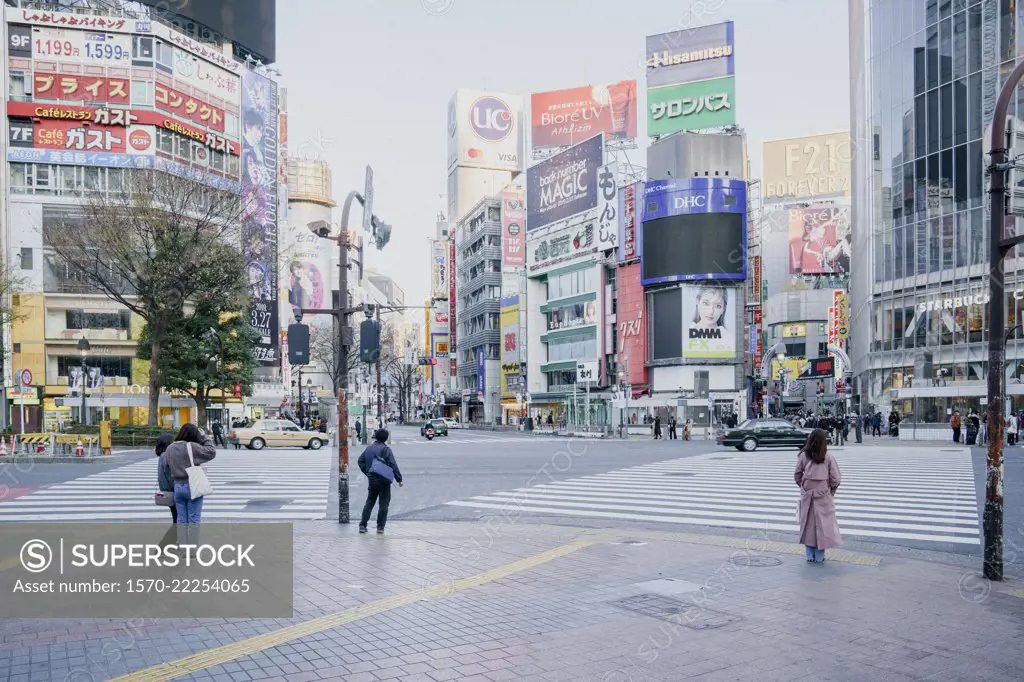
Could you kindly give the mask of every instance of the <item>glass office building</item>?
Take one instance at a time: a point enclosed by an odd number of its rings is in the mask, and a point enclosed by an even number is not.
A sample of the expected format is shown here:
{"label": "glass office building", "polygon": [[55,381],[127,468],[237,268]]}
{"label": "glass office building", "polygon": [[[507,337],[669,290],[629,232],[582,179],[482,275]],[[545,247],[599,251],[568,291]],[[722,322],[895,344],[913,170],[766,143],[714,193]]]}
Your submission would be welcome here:
{"label": "glass office building", "polygon": [[[851,0],[851,126],[854,143],[853,176],[852,356],[863,409],[900,412],[909,425],[920,425],[918,439],[947,424],[952,410],[979,409],[986,396],[988,307],[986,265],[988,258],[987,139],[997,94],[1021,46],[1022,8],[1013,0]],[[1011,257],[1007,265],[1008,330],[1024,318],[1024,263]],[[1008,346],[1009,394],[1024,408],[1024,333]],[[1010,107],[1010,116],[1024,119],[1023,89]]]}

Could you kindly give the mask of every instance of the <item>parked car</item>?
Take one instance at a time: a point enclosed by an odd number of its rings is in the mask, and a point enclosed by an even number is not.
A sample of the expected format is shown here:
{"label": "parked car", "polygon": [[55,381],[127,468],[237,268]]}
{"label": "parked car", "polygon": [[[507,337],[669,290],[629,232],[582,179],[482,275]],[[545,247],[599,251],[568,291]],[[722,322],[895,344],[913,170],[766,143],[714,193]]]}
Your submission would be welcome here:
{"label": "parked car", "polygon": [[448,436],[448,427],[444,419],[436,418],[428,420],[421,425],[420,432],[421,436],[425,436],[428,425],[433,428],[435,436]]}
{"label": "parked car", "polygon": [[783,419],[750,419],[733,429],[727,429],[719,436],[718,441],[720,445],[733,447],[745,451],[753,451],[760,447],[782,447],[801,448],[806,442],[812,430],[798,427]]}
{"label": "parked car", "polygon": [[445,424],[448,429],[457,429],[461,428],[459,423],[456,419],[445,418],[443,420]]}
{"label": "parked car", "polygon": [[289,420],[262,419],[257,421],[247,428],[235,428],[230,432],[229,439],[233,444],[239,444],[254,450],[261,450],[266,447],[299,447],[318,450],[327,442],[327,435],[316,431],[304,430]]}

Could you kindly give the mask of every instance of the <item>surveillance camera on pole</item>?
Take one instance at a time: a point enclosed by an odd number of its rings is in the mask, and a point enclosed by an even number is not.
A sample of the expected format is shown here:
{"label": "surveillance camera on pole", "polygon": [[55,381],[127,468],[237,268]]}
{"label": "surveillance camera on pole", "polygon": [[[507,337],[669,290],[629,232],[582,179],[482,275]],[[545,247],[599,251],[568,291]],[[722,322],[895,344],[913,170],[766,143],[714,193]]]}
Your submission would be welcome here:
{"label": "surveillance camera on pole", "polygon": [[314,234],[321,238],[329,238],[331,231],[331,227],[328,221],[318,220],[307,224],[308,229]]}

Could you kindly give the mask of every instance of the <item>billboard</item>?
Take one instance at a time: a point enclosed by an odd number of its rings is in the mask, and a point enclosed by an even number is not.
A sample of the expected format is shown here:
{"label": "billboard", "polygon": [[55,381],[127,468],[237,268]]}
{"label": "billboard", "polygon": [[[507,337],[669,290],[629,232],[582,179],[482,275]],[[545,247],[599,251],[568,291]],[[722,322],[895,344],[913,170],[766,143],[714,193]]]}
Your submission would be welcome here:
{"label": "billboard", "polygon": [[807,207],[788,207],[789,253],[790,273],[807,275],[834,274],[849,274],[851,262],[851,229],[849,207],[830,205],[814,205]]}
{"label": "billboard", "polygon": [[502,335],[501,362],[501,380],[500,389],[502,398],[513,398],[520,390],[520,366],[521,358],[519,344],[519,330],[520,308],[519,297],[514,295],[502,297],[500,319]]}
{"label": "billboard", "polygon": [[33,96],[36,101],[44,100],[104,103],[126,105],[131,102],[131,80],[127,78],[92,76],[69,74],[35,73],[33,77]]}
{"label": "billboard", "polygon": [[612,83],[531,94],[531,145],[533,149],[542,149],[572,145],[602,133],[606,140],[624,140],[635,139],[637,135],[637,84],[634,79]]}
{"label": "billboard", "polygon": [[448,171],[456,166],[515,171],[521,171],[521,133],[519,123],[522,107],[521,96],[464,90],[459,89],[450,100],[448,110]]}
{"label": "billboard", "polygon": [[794,323],[792,324],[786,324],[781,327],[781,334],[782,338],[801,338],[806,336],[806,324],[802,323]]}
{"label": "billboard", "polygon": [[639,213],[637,201],[638,196],[642,197],[644,184],[641,182],[629,184],[619,189],[619,213],[620,217],[619,254],[619,260],[624,262],[632,260],[638,257],[636,232],[639,221]]}
{"label": "billboard", "polygon": [[641,271],[641,264],[636,262],[619,268],[618,279],[617,327],[621,335],[619,363],[625,372],[627,367],[629,372],[624,375],[625,382],[631,385],[646,384],[645,367],[648,336],[646,332],[645,295],[640,279]]}
{"label": "billboard", "polygon": [[844,340],[849,338],[849,301],[848,294],[843,290],[833,290],[833,307],[835,310],[835,320],[836,338]]}
{"label": "billboard", "polygon": [[597,253],[599,248],[597,242],[597,214],[595,210],[572,217],[551,228],[550,232],[542,237],[530,240],[527,245],[527,268],[530,276],[535,276],[549,269],[567,264]]}
{"label": "billboard", "polygon": [[762,179],[765,199],[807,199],[850,194],[850,171],[852,152],[849,131],[831,133],[763,142],[762,161]]}
{"label": "billboard", "polygon": [[279,336],[277,283],[278,231],[278,87],[275,82],[250,70],[243,75],[243,95],[242,182],[243,196],[242,251],[246,266],[251,307],[251,324],[260,333],[261,339],[254,349],[254,354],[264,367],[279,366],[278,345]]}
{"label": "billboard", "polygon": [[681,131],[706,129],[732,125],[736,124],[735,95],[735,78],[729,77],[648,89],[647,98],[647,122],[648,136],[665,135]]}
{"label": "billboard", "polygon": [[619,208],[617,184],[618,168],[617,162],[600,167],[598,174],[598,247],[601,252],[617,249],[619,226]]}
{"label": "billboard", "polygon": [[432,295],[433,300],[447,300],[448,296],[448,250],[446,242],[439,240],[431,240],[431,251]]}
{"label": "billboard", "polygon": [[481,394],[485,392],[486,388],[486,373],[485,350],[483,346],[480,346],[476,348],[475,359],[477,376],[476,383],[476,391]]}
{"label": "billboard", "polygon": [[[449,252],[448,266],[449,288],[449,342],[452,349],[457,351],[457,319],[456,310],[457,306],[456,285],[456,244],[453,236],[448,242]],[[449,375],[453,378],[457,376],[457,353],[452,352],[449,360],[450,370]],[[449,235],[453,234],[454,225],[449,224]]]}
{"label": "billboard", "polygon": [[646,68],[648,88],[724,77],[734,75],[734,22],[728,22],[678,30],[646,37]]}
{"label": "billboard", "polygon": [[320,247],[319,238],[302,225],[289,230],[291,238],[289,246],[287,264],[287,297],[293,314],[300,309],[327,308],[331,305],[331,286],[329,269],[330,265],[330,254]]}
{"label": "billboard", "polygon": [[743,280],[746,272],[746,183],[742,180],[727,178],[696,177],[647,182],[644,192],[642,226],[637,232],[642,263],[642,283],[646,286],[660,283],[697,280]]}
{"label": "billboard", "polygon": [[604,146],[602,137],[598,135],[527,169],[527,230],[532,231],[596,207],[598,203],[598,171],[603,164]]}
{"label": "billboard", "polygon": [[731,360],[737,357],[737,336],[735,324],[736,288],[713,283],[699,285],[687,285],[683,287],[682,297],[683,305],[683,356],[685,360]]}
{"label": "billboard", "polygon": [[503,267],[517,268],[525,265],[525,220],[526,216],[524,202],[523,193],[519,191],[504,191],[502,195],[502,211],[501,215],[502,225]]}

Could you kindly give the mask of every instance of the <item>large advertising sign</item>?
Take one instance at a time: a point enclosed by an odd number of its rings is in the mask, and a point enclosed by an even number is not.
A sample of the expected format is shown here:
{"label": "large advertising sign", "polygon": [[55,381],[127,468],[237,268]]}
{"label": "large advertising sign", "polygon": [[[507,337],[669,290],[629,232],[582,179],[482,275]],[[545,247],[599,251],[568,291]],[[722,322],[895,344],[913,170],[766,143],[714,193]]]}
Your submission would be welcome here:
{"label": "large advertising sign", "polygon": [[608,164],[600,168],[598,172],[598,247],[600,251],[608,251],[616,249],[618,241],[619,207],[617,184],[618,164]]}
{"label": "large advertising sign", "polygon": [[849,305],[848,294],[843,290],[833,290],[833,306],[835,310],[835,318],[836,338],[842,340],[849,339]]}
{"label": "large advertising sign", "polygon": [[519,344],[519,329],[520,305],[518,296],[507,296],[501,298],[501,307],[500,320],[502,335],[501,362],[501,384],[500,389],[502,398],[511,398],[516,396],[520,389],[521,359]]}
{"label": "large advertising sign", "polygon": [[448,171],[457,166],[516,171],[521,170],[521,145],[522,137],[519,124],[522,107],[521,96],[462,90],[458,90],[450,101],[448,111]]}
{"label": "large advertising sign", "polygon": [[319,238],[303,226],[290,230],[293,239],[289,251],[287,281],[288,291],[287,296],[293,314],[302,309],[330,307],[330,293],[331,284],[329,275],[330,257],[320,247]]}
{"label": "large advertising sign", "polygon": [[215,130],[223,132],[225,128],[224,121],[224,110],[199,99],[159,83],[155,83],[154,97],[157,109],[176,115],[184,119]]}
{"label": "large advertising sign", "polygon": [[547,270],[565,265],[598,252],[597,233],[597,214],[595,210],[587,213],[575,216],[552,228],[550,232],[542,237],[528,241],[527,247],[527,268],[530,275],[535,276]]}
{"label": "large advertising sign", "polygon": [[646,37],[646,64],[648,88],[719,78],[734,75],[734,29],[732,21],[717,24],[683,29]]}
{"label": "large advertising sign", "polygon": [[704,360],[735,359],[737,355],[737,337],[735,323],[735,307],[737,299],[735,288],[712,283],[701,285],[688,285],[683,287],[683,357],[687,360]]}
{"label": "large advertising sign", "polygon": [[707,129],[736,124],[735,93],[735,78],[731,77],[688,83],[649,89],[647,99],[648,114],[647,118],[648,136],[665,135],[681,131]]}
{"label": "large advertising sign", "polygon": [[742,179],[695,177],[691,178],[654,181],[646,183],[643,205],[642,228],[638,230],[642,267],[642,282],[645,286],[668,282],[702,280],[743,280],[746,275],[746,184]]}
{"label": "large advertising sign", "polygon": [[448,250],[447,245],[444,241],[438,240],[431,240],[431,247],[432,292],[432,298],[436,300],[441,299],[447,300],[448,295]]}
{"label": "large advertising sign", "polygon": [[[456,288],[456,247],[454,237],[448,241],[449,251],[448,269],[449,285],[449,338],[450,346],[453,351],[450,356],[450,376],[453,378],[457,376],[457,322],[456,309],[457,305]],[[453,225],[449,225],[449,234],[452,234]]]}
{"label": "large advertising sign", "polygon": [[628,367],[626,382],[632,385],[646,384],[645,367],[647,356],[647,342],[645,304],[645,296],[641,280],[641,263],[633,263],[619,268],[618,275],[618,288],[617,327],[621,335],[619,364],[624,368]]}
{"label": "large advertising sign", "polygon": [[852,150],[849,131],[763,142],[762,161],[762,179],[765,199],[810,199],[827,196],[850,195],[850,173]]}
{"label": "large advertising sign", "polygon": [[634,79],[607,84],[581,87],[531,94],[531,140],[533,149],[540,149],[569,146],[603,133],[606,140],[628,140],[637,137],[637,85]]}
{"label": "large advertising sign", "polygon": [[131,81],[127,78],[122,78],[68,74],[38,73],[33,74],[33,93],[35,100],[49,100],[73,102],[90,102],[116,104],[130,104]]}
{"label": "large advertising sign", "polygon": [[278,255],[278,132],[279,116],[277,83],[252,71],[243,74],[243,111],[242,170],[243,205],[242,250],[246,265],[249,293],[251,300],[251,325],[260,332],[261,339],[254,349],[254,354],[264,367],[279,366],[278,341],[277,259]]}
{"label": "large advertising sign", "polygon": [[475,359],[477,376],[476,383],[476,391],[482,395],[486,389],[486,368],[484,347],[481,346],[476,349]]}
{"label": "large advertising sign", "polygon": [[627,185],[619,189],[619,211],[621,228],[619,239],[619,259],[624,262],[632,260],[638,257],[636,232],[639,221],[639,214],[637,200],[638,196],[642,197],[644,184],[640,182]]}
{"label": "large advertising sign", "polygon": [[598,135],[527,169],[527,230],[532,231],[596,207],[598,203],[598,172],[603,163],[604,144],[603,137]]}
{"label": "large advertising sign", "polygon": [[829,205],[814,205],[809,207],[792,207],[788,208],[789,220],[789,258],[791,274],[817,275],[824,274],[850,274],[851,252],[850,207]]}
{"label": "large advertising sign", "polygon": [[518,191],[504,191],[502,195],[502,217],[503,267],[516,268],[525,266],[525,228],[526,216],[523,193]]}

